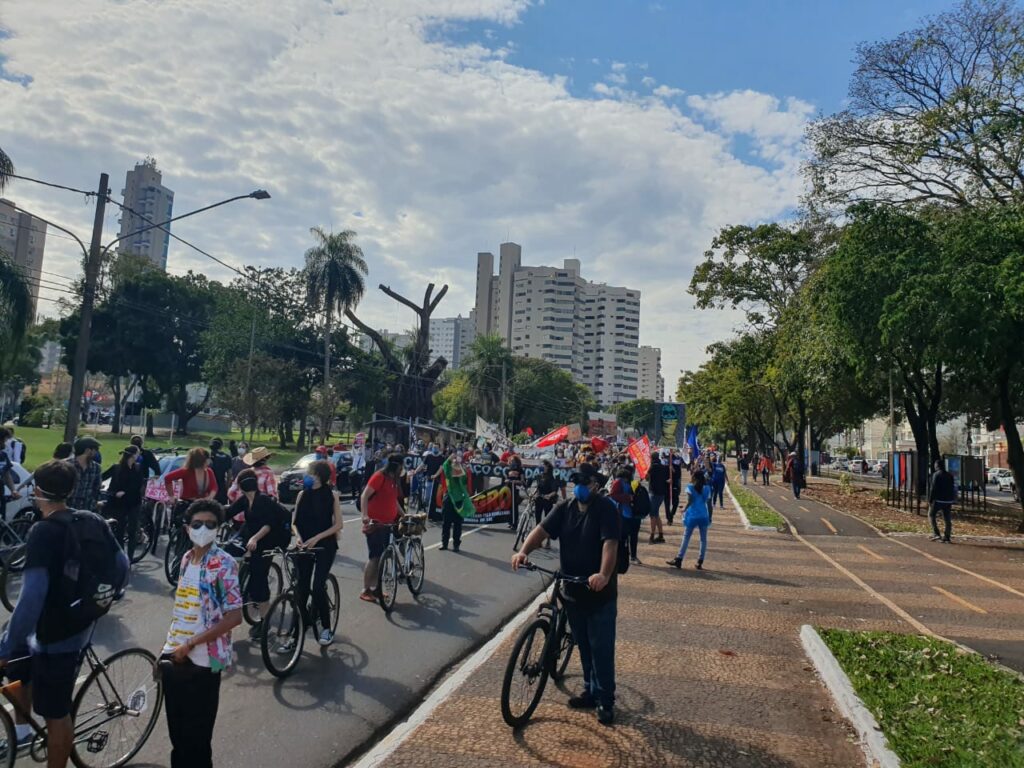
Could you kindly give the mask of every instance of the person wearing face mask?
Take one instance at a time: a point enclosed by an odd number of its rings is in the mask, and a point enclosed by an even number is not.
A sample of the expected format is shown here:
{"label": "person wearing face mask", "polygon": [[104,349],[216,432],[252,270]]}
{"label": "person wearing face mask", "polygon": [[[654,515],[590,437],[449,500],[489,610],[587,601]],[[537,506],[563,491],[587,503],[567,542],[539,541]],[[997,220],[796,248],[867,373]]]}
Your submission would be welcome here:
{"label": "person wearing face mask", "polygon": [[159,667],[162,678],[165,711],[172,750],[170,768],[212,768],[212,739],[219,703],[221,673],[233,662],[231,631],[241,623],[242,600],[237,563],[230,555],[216,545],[217,531],[224,518],[224,508],[214,499],[192,502],[185,512],[186,529],[193,545],[182,561],[171,622],[161,654]]}
{"label": "person wearing face mask", "polygon": [[316,461],[310,465],[303,480],[303,489],[298,495],[292,516],[292,527],[298,548],[312,550],[314,555],[297,557],[296,562],[298,572],[297,589],[299,606],[307,606],[311,592],[318,621],[313,623],[312,617],[306,616],[307,627],[318,623],[321,629],[318,641],[321,646],[330,646],[334,638],[331,628],[330,609],[326,587],[327,578],[338,550],[338,534],[344,528],[339,499],[330,483],[330,468],[327,461]]}
{"label": "person wearing face mask", "polygon": [[[240,534],[245,544],[249,565],[246,600],[256,603],[261,618],[266,615],[271,597],[268,577],[271,560],[263,555],[270,549],[287,546],[290,539],[290,516],[275,499],[260,491],[257,473],[251,468],[247,468],[240,473],[236,481],[241,495],[227,508],[227,516],[231,518],[243,513],[245,521]],[[255,640],[262,636],[262,620],[252,626],[249,637]]]}
{"label": "person wearing face mask", "polygon": [[618,542],[622,534],[619,512],[614,503],[600,494],[608,479],[588,464],[582,464],[573,476],[573,500],[560,502],[528,536],[519,552],[512,556],[511,565],[515,571],[528,560],[528,555],[542,545],[546,537],[560,541],[559,554],[561,571],[567,575],[587,578],[587,585],[565,584],[566,609],[573,636],[578,644],[584,679],[583,692],[569,699],[568,706],[575,709],[597,709],[598,722],[610,726],[614,721],[615,679],[615,639],[617,612],[617,580]]}
{"label": "person wearing face mask", "polygon": [[[48,763],[50,767],[67,765],[73,744],[72,698],[84,648],[93,635],[95,620],[84,621],[73,610],[80,599],[69,605],[65,566],[70,547],[81,547],[81,542],[89,541],[89,557],[82,556],[83,572],[112,575],[112,594],[126,584],[129,567],[128,559],[117,544],[106,522],[94,514],[69,508],[67,501],[76,482],[76,471],[68,461],[52,460],[39,466],[34,472],[35,502],[43,518],[30,529],[26,545],[22,586],[19,598],[0,646],[0,668],[6,667],[7,679],[24,683],[16,693],[23,711],[33,710],[46,721]],[[17,740],[30,740],[34,732],[21,716],[15,715]]]}

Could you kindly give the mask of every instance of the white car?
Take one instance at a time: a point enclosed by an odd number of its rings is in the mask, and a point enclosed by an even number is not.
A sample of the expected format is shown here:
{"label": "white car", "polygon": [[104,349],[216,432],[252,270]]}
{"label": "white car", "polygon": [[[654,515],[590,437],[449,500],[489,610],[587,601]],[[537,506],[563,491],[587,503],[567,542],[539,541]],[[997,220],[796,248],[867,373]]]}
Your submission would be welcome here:
{"label": "white car", "polygon": [[851,459],[849,465],[849,471],[856,473],[865,473],[867,470],[867,463],[863,457],[856,457]]}
{"label": "white car", "polygon": [[[11,499],[11,495],[9,490],[4,484],[3,489],[3,493],[7,502],[6,507],[6,519],[11,520],[20,512],[31,507],[31,501],[30,496],[32,489],[31,485],[20,490],[21,498],[17,499]],[[31,479],[31,474],[20,463],[12,463],[12,473],[15,477],[15,488],[19,487],[25,482]]]}
{"label": "white car", "polygon": [[1015,485],[1012,474],[1008,469],[1005,474],[999,476],[997,480],[998,488],[1001,491],[1007,491],[1011,492],[1015,490]]}
{"label": "white car", "polygon": [[1007,477],[1008,478],[1013,476],[1010,470],[1005,468],[989,468],[987,478],[989,483],[995,484],[999,484],[1001,478]]}

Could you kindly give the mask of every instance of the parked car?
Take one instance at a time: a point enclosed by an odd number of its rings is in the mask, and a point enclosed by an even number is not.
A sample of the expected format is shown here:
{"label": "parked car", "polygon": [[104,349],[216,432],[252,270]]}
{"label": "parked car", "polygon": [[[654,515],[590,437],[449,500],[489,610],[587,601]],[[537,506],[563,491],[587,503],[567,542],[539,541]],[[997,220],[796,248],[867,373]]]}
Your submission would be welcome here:
{"label": "parked car", "polygon": [[1012,477],[1012,474],[1010,470],[1005,468],[990,468],[987,473],[987,479],[989,483],[999,485],[1000,478],[1005,477]]}
{"label": "parked car", "polygon": [[865,474],[868,470],[868,466],[866,460],[862,457],[855,457],[849,461],[849,472]]}
{"label": "parked car", "polygon": [[[279,479],[278,486],[279,501],[284,504],[294,504],[297,498],[298,493],[302,490],[303,478],[310,464],[317,460],[317,453],[308,453],[301,458],[293,465],[282,473]],[[352,466],[353,459],[350,451],[334,452],[333,458],[336,463],[338,484],[343,493],[350,491],[349,472]]]}
{"label": "parked car", "polygon": [[[6,519],[10,520],[16,517],[18,514],[31,507],[31,500],[29,496],[31,493],[31,486],[24,488],[20,491],[21,497],[18,499],[11,499],[11,495],[9,490],[4,484],[3,489],[4,496],[7,501],[6,506]],[[31,474],[20,463],[12,463],[11,468],[12,474],[14,475],[16,488],[31,478]]]}
{"label": "parked car", "polygon": [[1011,472],[1007,469],[1006,474],[999,476],[997,480],[998,488],[1001,491],[1010,491],[1016,496],[1016,486]]}
{"label": "parked car", "polygon": [[887,470],[888,464],[888,459],[882,459],[874,462],[871,468],[871,471],[880,475],[885,475]]}

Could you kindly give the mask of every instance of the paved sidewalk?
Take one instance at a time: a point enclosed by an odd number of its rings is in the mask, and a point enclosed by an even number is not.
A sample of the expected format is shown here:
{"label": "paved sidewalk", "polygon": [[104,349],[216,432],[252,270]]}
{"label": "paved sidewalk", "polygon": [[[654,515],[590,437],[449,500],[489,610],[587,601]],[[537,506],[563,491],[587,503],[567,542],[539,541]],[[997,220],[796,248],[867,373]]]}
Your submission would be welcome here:
{"label": "paved sidewalk", "polygon": [[[576,655],[562,690],[550,684],[532,722],[516,734],[501,719],[498,697],[511,640],[471,676],[383,763],[391,767],[578,766],[582,768],[642,766],[789,767],[864,766],[864,757],[804,655],[797,635],[802,624],[909,631],[910,627],[804,545],[787,534],[746,532],[733,509],[716,511],[704,571],[696,571],[694,541],[682,572],[664,565],[679,546],[680,526],[669,527],[667,545],[640,544],[643,566],[633,566],[620,582],[617,664],[618,690],[617,724],[612,728],[599,727],[593,714],[570,711],[564,702],[582,683]],[[508,574],[508,578],[539,578],[534,574]]]}

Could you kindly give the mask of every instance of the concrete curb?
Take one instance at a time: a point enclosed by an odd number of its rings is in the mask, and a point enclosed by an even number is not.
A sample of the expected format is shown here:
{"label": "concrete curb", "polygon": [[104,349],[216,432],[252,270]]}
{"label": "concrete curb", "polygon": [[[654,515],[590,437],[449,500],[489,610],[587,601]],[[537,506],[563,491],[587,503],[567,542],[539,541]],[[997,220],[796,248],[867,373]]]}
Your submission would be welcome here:
{"label": "concrete curb", "polygon": [[856,694],[849,679],[830,650],[813,627],[809,625],[803,625],[800,634],[801,642],[806,653],[814,665],[841,713],[857,730],[868,768],[900,768],[900,760],[890,748],[875,718]]}
{"label": "concrete curb", "polygon": [[778,528],[770,526],[766,526],[752,525],[749,521],[743,508],[735,497],[727,483],[725,489],[738,513],[742,523],[747,530],[762,532],[770,532],[774,533],[778,532]]}

